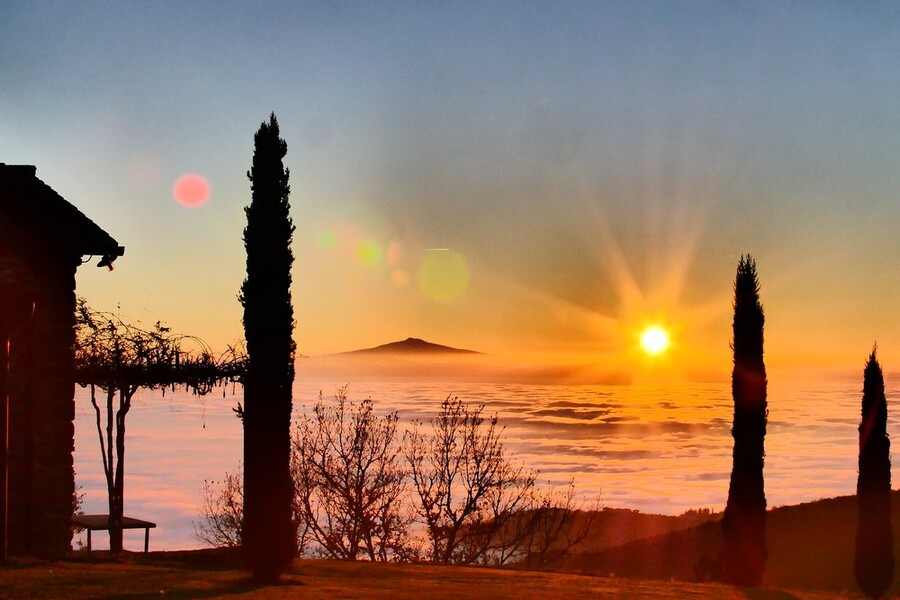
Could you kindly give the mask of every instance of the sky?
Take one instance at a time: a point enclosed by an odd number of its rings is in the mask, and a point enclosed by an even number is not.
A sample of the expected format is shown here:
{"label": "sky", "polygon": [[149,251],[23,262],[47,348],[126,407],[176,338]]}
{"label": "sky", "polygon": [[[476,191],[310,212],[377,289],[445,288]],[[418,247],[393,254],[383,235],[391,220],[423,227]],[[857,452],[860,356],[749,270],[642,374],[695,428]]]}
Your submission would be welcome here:
{"label": "sky", "polygon": [[[782,2],[97,2],[2,2],[0,11],[0,163],[36,165],[38,176],[127,247],[112,273],[88,263],[78,270],[78,291],[94,306],[198,336],[218,350],[243,336],[238,292],[246,266],[242,240],[255,130],[274,110],[288,146],[295,255],[293,292],[299,353],[313,355],[367,347],[411,336],[528,361],[593,363],[611,371],[676,372],[690,379],[726,378],[730,372],[731,294],[738,257],[749,252],[757,261],[766,316],[766,358],[770,370],[859,374],[874,341],[887,371],[900,370],[900,235],[900,108],[900,7],[896,3]],[[172,186],[184,174],[200,174],[211,186],[207,202],[193,208],[176,202]],[[672,350],[652,360],[638,350],[640,330],[652,323],[670,330]]]}

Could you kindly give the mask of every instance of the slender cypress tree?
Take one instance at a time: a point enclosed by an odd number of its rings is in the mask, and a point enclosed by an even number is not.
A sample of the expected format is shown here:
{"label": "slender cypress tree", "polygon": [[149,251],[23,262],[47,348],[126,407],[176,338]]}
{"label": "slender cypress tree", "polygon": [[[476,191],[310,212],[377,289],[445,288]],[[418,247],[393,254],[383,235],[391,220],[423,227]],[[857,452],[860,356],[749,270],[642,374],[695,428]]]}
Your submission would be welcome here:
{"label": "slender cypress tree", "polygon": [[734,439],[733,464],[727,503],[723,519],[723,548],[722,565],[726,580],[734,585],[747,586],[759,585],[764,572],[767,555],[765,531],[766,521],[766,503],[763,474],[764,460],[764,443],[767,419],[767,384],[763,353],[764,314],[759,298],[759,284],[755,262],[751,256],[741,256],[734,285],[733,355],[734,361],[732,388],[734,415],[732,434]]}
{"label": "slender cypress tree", "polygon": [[289,212],[289,170],[285,169],[282,161],[287,151],[286,142],[280,138],[278,123],[273,112],[268,123],[263,122],[254,137],[255,149],[249,176],[253,198],[246,209],[247,223],[243,237],[247,254],[247,274],[239,297],[244,309],[243,318],[248,358],[243,415],[244,437],[244,516],[242,542],[247,563],[254,577],[260,581],[275,581],[289,565],[296,547],[291,508],[293,489],[290,476],[290,431],[295,345],[292,335],[294,324],[290,287],[293,258],[290,246],[294,229]]}
{"label": "slender cypress tree", "polygon": [[893,539],[891,517],[891,478],[890,443],[887,433],[887,408],[882,371],[874,347],[865,364],[861,422],[859,428],[859,469],[857,489],[858,519],[854,571],[857,582],[863,592],[870,598],[880,598],[890,586],[894,577]]}

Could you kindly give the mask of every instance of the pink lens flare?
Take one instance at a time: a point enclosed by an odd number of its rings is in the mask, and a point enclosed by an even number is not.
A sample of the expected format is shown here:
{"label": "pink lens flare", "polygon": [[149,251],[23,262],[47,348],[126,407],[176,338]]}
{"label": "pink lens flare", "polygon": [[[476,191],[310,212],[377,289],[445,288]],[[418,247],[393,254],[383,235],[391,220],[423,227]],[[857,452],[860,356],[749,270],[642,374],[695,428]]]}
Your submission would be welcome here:
{"label": "pink lens flare", "polygon": [[182,206],[194,208],[201,206],[208,201],[210,194],[210,185],[205,178],[197,174],[190,173],[182,176],[177,179],[173,186],[172,191],[174,197]]}

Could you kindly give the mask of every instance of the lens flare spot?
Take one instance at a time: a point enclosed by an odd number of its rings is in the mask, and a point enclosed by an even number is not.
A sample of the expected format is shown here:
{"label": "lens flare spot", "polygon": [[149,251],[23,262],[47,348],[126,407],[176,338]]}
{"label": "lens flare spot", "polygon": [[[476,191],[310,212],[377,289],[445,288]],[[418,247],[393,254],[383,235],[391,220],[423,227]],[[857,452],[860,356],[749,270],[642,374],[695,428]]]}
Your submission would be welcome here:
{"label": "lens flare spot", "polygon": [[334,237],[335,245],[332,249],[340,255],[348,258],[355,259],[360,246],[364,240],[363,234],[359,228],[350,223],[338,223],[330,230],[334,232]]}
{"label": "lens flare spot", "polygon": [[179,177],[175,182],[172,189],[173,196],[181,205],[192,208],[201,206],[208,201],[210,194],[210,185],[206,179],[200,175],[191,173]]}
{"label": "lens flare spot", "polygon": [[396,269],[391,273],[391,279],[395,286],[400,287],[406,287],[409,283],[409,276],[404,270]]}
{"label": "lens flare spot", "polygon": [[357,245],[356,252],[357,261],[363,266],[368,267],[375,267],[382,263],[382,250],[380,246],[377,242],[370,240],[364,240]]}
{"label": "lens flare spot", "polygon": [[460,253],[447,249],[430,249],[426,253],[421,262],[419,267],[417,280],[420,291],[427,297],[435,302],[444,303],[450,302],[459,298],[467,291],[470,275],[469,268],[465,259]]}
{"label": "lens flare spot", "polygon": [[330,249],[335,247],[337,243],[337,235],[333,231],[327,230],[318,233],[316,237],[316,244],[321,248],[326,249]]}
{"label": "lens flare spot", "polygon": [[401,251],[399,242],[393,241],[388,247],[386,254],[386,261],[388,266],[395,267],[398,265],[399,260]]}
{"label": "lens flare spot", "polygon": [[646,329],[641,335],[640,341],[642,346],[647,353],[653,355],[658,355],[665,351],[669,345],[669,337],[666,331],[659,327],[654,326]]}

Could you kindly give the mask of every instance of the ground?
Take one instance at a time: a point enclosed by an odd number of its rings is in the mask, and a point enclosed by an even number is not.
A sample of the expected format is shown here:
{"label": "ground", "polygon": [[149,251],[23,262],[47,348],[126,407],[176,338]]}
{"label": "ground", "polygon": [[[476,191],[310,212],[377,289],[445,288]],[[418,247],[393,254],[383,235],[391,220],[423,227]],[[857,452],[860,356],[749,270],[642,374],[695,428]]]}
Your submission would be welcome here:
{"label": "ground", "polygon": [[467,599],[507,599],[522,600],[526,598],[594,599],[652,598],[669,599],[712,598],[724,600],[821,600],[845,597],[840,595],[808,591],[764,589],[743,589],[714,584],[702,584],[477,568],[342,562],[321,560],[297,560],[278,586],[257,586],[250,582],[231,552],[217,550],[189,552],[155,552],[148,555],[126,553],[117,561],[112,561],[103,553],[96,553],[90,561],[83,557],[64,562],[46,562],[27,559],[13,560],[9,565],[0,567],[0,598],[205,598],[259,598],[290,599],[367,598]]}

